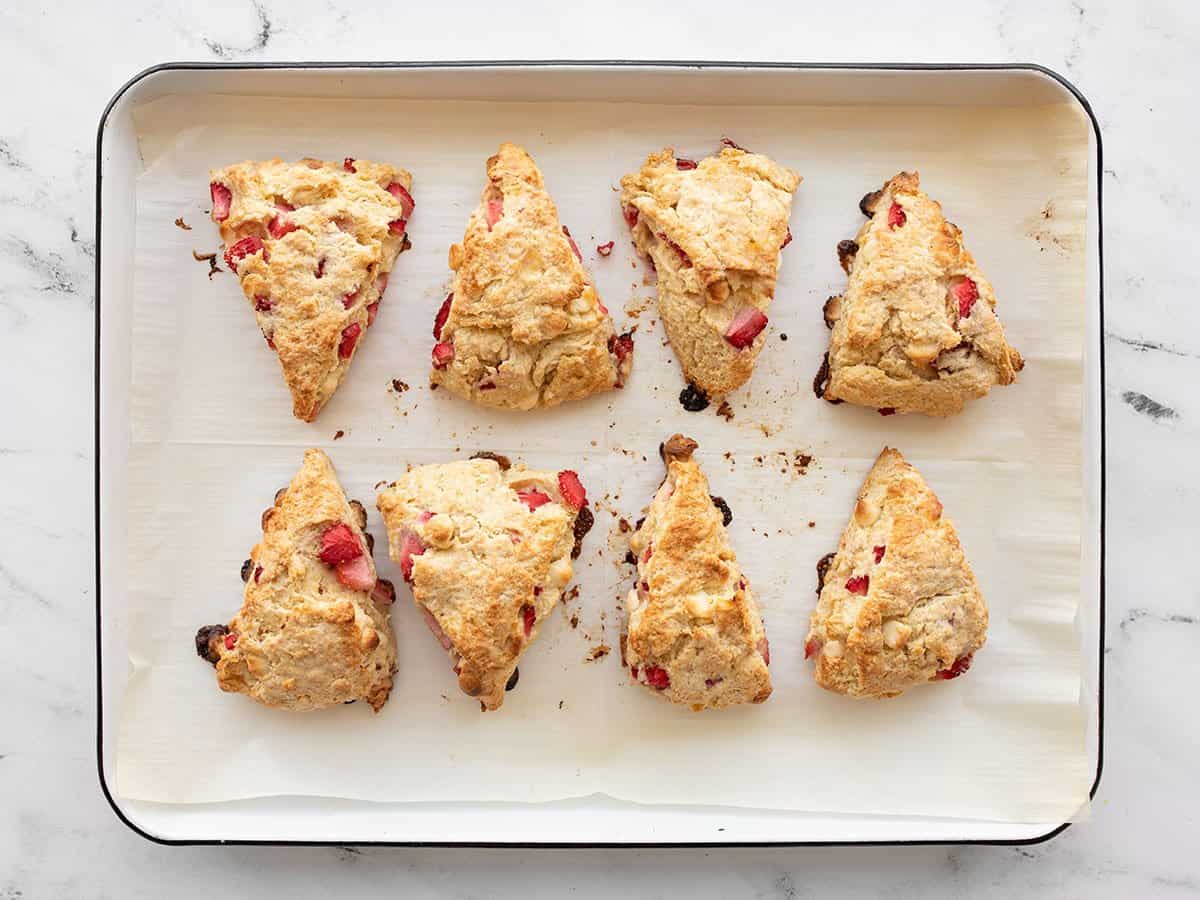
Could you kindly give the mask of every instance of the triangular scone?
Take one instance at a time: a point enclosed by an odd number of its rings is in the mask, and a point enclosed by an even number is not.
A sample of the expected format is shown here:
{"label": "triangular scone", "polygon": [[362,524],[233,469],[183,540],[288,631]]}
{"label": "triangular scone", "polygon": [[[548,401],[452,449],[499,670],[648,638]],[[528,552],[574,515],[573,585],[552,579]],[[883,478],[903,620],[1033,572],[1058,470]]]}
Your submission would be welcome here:
{"label": "triangular scone", "polygon": [[951,522],[942,516],[942,505],[918,471],[896,450],[885,447],[867,476],[837,550],[818,563],[819,602],[812,616],[805,651],[806,658],[816,656],[815,680],[823,688],[855,697],[892,697],[915,685],[957,677],[968,669],[973,654],[985,643],[988,618],[986,605]]}
{"label": "triangular scone", "polygon": [[963,245],[961,230],[944,218],[940,205],[920,190],[918,174],[902,172],[862,200],[859,207],[868,218],[853,241],[840,242],[837,253],[850,278],[844,296],[831,298],[825,305],[825,322],[832,330],[828,354],[814,385],[819,397],[836,402],[844,401],[877,408],[883,414],[913,412],[943,417],[960,412],[966,400],[985,395],[993,385],[1010,385],[1024,365],[1020,354],[1008,344],[995,308],[994,292]]}
{"label": "triangular scone", "polygon": [[611,318],[581,261],[579,249],[559,219],[540,172],[524,148],[505,142],[486,164],[488,182],[480,202],[470,216],[462,244],[450,246],[449,265],[455,272],[452,288],[434,319],[431,383],[486,406],[523,410],[551,406],[624,385],[632,364],[632,335],[615,335]]}
{"label": "triangular scone", "polygon": [[621,204],[638,250],[651,261],[657,273],[658,308],[668,337],[689,383],[710,398],[722,396],[747,382],[765,341],[766,312],[774,295],[782,248],[792,239],[788,223],[793,195],[801,180],[800,175],[762,155],[727,145],[719,154],[697,162],[676,158],[671,147],[650,155],[640,170],[622,177]]}
{"label": "triangular scone", "polygon": [[211,172],[212,218],[219,226],[228,266],[238,276],[268,345],[277,352],[285,380],[293,398],[294,416],[312,422],[345,375],[365,330],[373,323],[397,254],[409,246],[405,227],[413,209],[410,173],[389,165],[348,158],[341,163],[307,159],[291,164],[277,160],[241,163]]}
{"label": "triangular scone", "polygon": [[241,568],[245,585],[243,606],[229,624],[201,627],[196,636],[197,653],[215,665],[221,690],[244,693],[267,706],[307,711],[365,699],[378,712],[387,700],[396,668],[396,649],[390,622],[390,608],[396,594],[390,582],[377,578],[372,558],[373,538],[365,532],[366,510],[358,501],[347,501],[328,456],[311,448],[290,485],[277,493],[274,504],[262,514],[263,537]]}
{"label": "triangular scone", "polygon": [[677,433],[661,447],[668,472],[631,539],[631,552],[637,557],[637,584],[627,597],[628,633],[623,639],[623,657],[634,679],[672,700],[698,710],[766,700],[772,689],[768,667],[770,654],[762,619],[747,579],[741,571],[724,528],[729,519],[728,506],[710,495],[708,482],[693,456],[697,443]]}
{"label": "triangular scone", "polygon": [[414,467],[378,494],[378,505],[387,528],[391,558],[398,564],[431,631],[450,655],[461,691],[479,700],[483,711],[500,708],[507,688],[515,686],[517,663],[536,635],[538,624],[552,611],[573,575],[572,560],[579,552],[580,541],[593,522],[583,486],[574,472],[543,472],[510,465],[506,458],[488,453],[472,460]]}

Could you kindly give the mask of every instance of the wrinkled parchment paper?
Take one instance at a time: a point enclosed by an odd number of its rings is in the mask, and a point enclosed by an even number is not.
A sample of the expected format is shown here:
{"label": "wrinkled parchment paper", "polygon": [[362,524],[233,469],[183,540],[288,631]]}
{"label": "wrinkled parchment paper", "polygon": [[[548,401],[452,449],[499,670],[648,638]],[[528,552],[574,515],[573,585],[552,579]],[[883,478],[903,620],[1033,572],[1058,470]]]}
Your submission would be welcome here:
{"label": "wrinkled parchment paper", "polygon": [[[395,801],[544,801],[599,793],[637,802],[1044,822],[1069,820],[1086,804],[1088,783],[1076,611],[1080,598],[1081,396],[1087,131],[1070,107],[1004,108],[674,107],[612,103],[534,104],[189,97],[156,101],[136,113],[145,170],[139,179],[132,382],[129,536],[130,669],[119,734],[118,791],[130,799],[196,802],[285,794]],[[198,625],[228,620],[241,603],[240,564],[259,537],[259,514],[290,479],[308,445],[329,451],[349,495],[364,501],[381,551],[386,545],[372,486],[414,464],[450,460],[485,448],[537,467],[579,470],[598,516],[577,566],[578,595],[545,622],[501,711],[485,715],[459,691],[442,650],[429,635],[395,566],[379,553],[380,574],[395,580],[399,671],[390,702],[377,716],[363,703],[306,715],[275,711],[217,689],[213,671],[191,647]],[[413,249],[400,257],[379,316],[339,391],[314,425],[296,421],[280,374],[231,273],[209,276],[191,254],[219,249],[208,217],[208,168],[273,155],[374,158],[401,164],[414,172]],[[638,326],[634,374],[626,389],[545,413],[508,414],[478,409],[427,385],[431,322],[450,281],[445,259],[482,187],[484,160],[507,138],[530,149],[615,319]],[[833,248],[859,227],[858,198],[903,167],[916,168],[994,284],[1010,339],[1029,361],[1019,380],[946,422],[816,402],[809,387],[827,341],[820,304],[845,285]],[[682,382],[616,204],[618,178],[665,143],[697,158],[713,150],[723,133],[802,172],[766,346],[751,384],[729,399],[734,419],[684,411],[676,400]],[[898,447],[923,471],[954,522],[992,610],[988,642],[967,677],[888,701],[854,701],[818,690],[802,657],[818,558],[835,547],[862,478],[884,443]],[[773,696],[764,705],[696,715],[631,685],[619,662],[620,599],[631,584],[618,517],[636,521],[662,475],[657,444],[677,429],[697,438],[711,486],[733,508],[732,541],[762,603],[772,650]],[[594,248],[615,240],[609,259]]]}

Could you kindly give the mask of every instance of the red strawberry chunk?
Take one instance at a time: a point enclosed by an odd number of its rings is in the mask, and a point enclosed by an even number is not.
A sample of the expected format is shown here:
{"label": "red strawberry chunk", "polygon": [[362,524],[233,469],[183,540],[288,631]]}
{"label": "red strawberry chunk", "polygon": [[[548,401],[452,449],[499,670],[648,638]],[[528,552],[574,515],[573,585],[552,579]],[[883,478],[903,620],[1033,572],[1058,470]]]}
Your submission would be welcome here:
{"label": "red strawberry chunk", "polygon": [[874,546],[873,550],[875,563],[880,563],[885,555],[886,549],[886,545],[881,545],[877,546]]}
{"label": "red strawberry chunk", "polygon": [[935,675],[935,679],[946,680],[957,678],[968,670],[971,666],[973,654],[969,654],[955,660],[949,668],[939,671]]}
{"label": "red strawberry chunk", "polygon": [[228,248],[224,255],[225,260],[230,269],[237,273],[237,264],[247,256],[262,252],[264,262],[268,261],[269,255],[261,239],[256,236],[249,236],[241,239]]}
{"label": "red strawberry chunk", "polygon": [[357,301],[361,291],[359,290],[354,291],[356,292],[345,294],[342,299],[343,308],[348,309]]}
{"label": "red strawberry chunk", "polygon": [[903,226],[906,222],[906,214],[901,206],[894,201],[889,208],[887,221],[889,228],[893,229]]}
{"label": "red strawberry chunk", "polygon": [[614,241],[610,241],[606,243],[598,245],[596,249],[599,255],[607,258],[611,253],[614,247]]}
{"label": "red strawberry chunk", "polygon": [[670,679],[668,673],[660,667],[651,666],[644,669],[646,683],[657,690],[666,690],[670,685]]}
{"label": "red strawberry chunk", "polygon": [[272,303],[269,297],[261,295],[254,297],[254,310],[261,312],[269,312],[272,308]]}
{"label": "red strawberry chunk", "polygon": [[318,263],[313,276],[318,279],[323,278],[326,262],[326,258],[321,258]]}
{"label": "red strawberry chunk", "polygon": [[865,596],[869,590],[869,575],[862,575],[860,576],[852,576],[845,584],[846,590],[853,594]]}
{"label": "red strawberry chunk", "polygon": [[324,562],[330,565],[337,565],[360,557],[363,553],[362,545],[356,533],[346,523],[337,523],[326,529],[321,536],[321,549],[318,557]]}
{"label": "red strawberry chunk", "polygon": [[402,575],[405,581],[411,583],[414,562],[412,558],[423,554],[426,548],[421,539],[415,532],[406,530],[402,533],[400,549],[400,566]]}
{"label": "red strawberry chunk", "polygon": [[298,226],[286,216],[277,213],[272,219],[268,226],[268,231],[271,237],[275,239],[279,239],[292,232],[298,230]]}
{"label": "red strawberry chunk", "polygon": [[728,148],[740,150],[744,152],[749,152],[743,147],[736,143],[731,139],[727,137],[722,137],[721,141],[722,145]]}
{"label": "red strawberry chunk", "polygon": [[406,233],[407,219],[401,218],[388,223],[389,230],[392,234],[401,235]]}
{"label": "red strawberry chunk", "polygon": [[432,362],[434,367],[438,369],[444,369],[453,361],[455,353],[453,344],[448,342],[439,342],[433,347],[432,354]]}
{"label": "red strawberry chunk", "polygon": [[765,664],[769,666],[770,662],[770,653],[769,642],[765,636],[757,643],[757,648],[764,661]]}
{"label": "red strawberry chunk", "polygon": [[517,497],[532,511],[547,503],[551,502],[551,498],[543,492],[534,488],[517,491]]}
{"label": "red strawberry chunk", "polygon": [[680,258],[682,266],[686,268],[693,265],[689,256],[678,243],[667,237],[665,233],[659,232],[657,235],[659,239],[669,246]]}
{"label": "red strawberry chunk", "polygon": [[388,285],[389,277],[389,273],[383,273],[376,278],[376,287],[378,294],[381,298]]}
{"label": "red strawberry chunk", "polygon": [[582,262],[582,257],[578,246],[571,235],[567,227],[565,224],[562,228],[563,233],[566,237],[574,253],[579,261]]}
{"label": "red strawberry chunk", "polygon": [[558,473],[559,488],[567,504],[578,511],[587,504],[586,491],[577,474],[571,470],[565,470]]}
{"label": "red strawberry chunk", "polygon": [[638,676],[638,667],[630,665],[630,669],[631,675],[634,680],[636,680]]}
{"label": "red strawberry chunk", "polygon": [[263,572],[263,567],[258,565],[255,569],[253,577],[255,583],[258,583]]}
{"label": "red strawberry chunk", "polygon": [[210,185],[210,192],[213,206],[211,215],[214,221],[221,222],[229,217],[232,198],[232,191],[224,185],[213,181]]}
{"label": "red strawberry chunk", "polygon": [[237,640],[237,635],[233,633],[227,633],[224,638],[224,645],[226,650],[233,650]]}
{"label": "red strawberry chunk", "polygon": [[355,159],[351,157],[345,157],[343,163],[343,167],[346,172],[356,173],[355,163]]}
{"label": "red strawberry chunk", "polygon": [[598,308],[602,315],[608,315],[609,311],[607,307],[597,298]]}
{"label": "red strawberry chunk", "polygon": [[269,348],[273,350],[278,350],[273,339],[273,335],[264,334],[264,337]]}
{"label": "red strawberry chunk", "polygon": [[448,318],[453,300],[454,295],[451,291],[444,300],[436,315],[433,330],[433,335],[436,340],[440,341],[443,328]]}
{"label": "red strawberry chunk", "polygon": [[622,210],[623,216],[630,228],[634,227],[638,223],[639,217],[639,211],[631,205],[623,205]]}
{"label": "red strawberry chunk", "polygon": [[785,238],[780,248],[781,250],[790,244],[793,240],[793,236],[790,230],[790,226],[788,226],[786,232]]}
{"label": "red strawberry chunk", "polygon": [[278,211],[291,212],[295,210],[295,206],[283,201],[276,201],[274,205]]}
{"label": "red strawberry chunk", "polygon": [[338,349],[338,354],[340,358],[347,359],[351,356],[362,331],[362,327],[357,323],[352,323],[343,329],[340,343]]}
{"label": "red strawberry chunk", "polygon": [[676,158],[676,166],[678,170],[693,170],[698,167],[698,163],[694,160],[683,158]]}
{"label": "red strawberry chunk", "polygon": [[415,207],[415,203],[410,193],[403,185],[398,182],[392,182],[387,185],[386,190],[394,196],[400,203],[402,208],[403,218],[406,219],[410,217]]}
{"label": "red strawberry chunk", "polygon": [[768,323],[767,317],[757,309],[751,306],[746,306],[739,310],[727,329],[724,336],[727,341],[735,348],[742,349],[752,344],[756,337]]}
{"label": "red strawberry chunk", "polygon": [[526,639],[530,637],[536,618],[536,611],[534,607],[530,605],[524,605],[522,609],[524,632]]}
{"label": "red strawberry chunk", "polygon": [[368,317],[367,326],[370,327],[373,323],[378,313],[380,303],[377,301],[367,306],[367,311]]}
{"label": "red strawberry chunk", "polygon": [[979,296],[978,288],[976,282],[969,278],[967,278],[951,287],[951,293],[957,304],[958,318],[965,318],[969,316],[974,305]]}
{"label": "red strawberry chunk", "polygon": [[889,407],[885,407],[877,410],[878,414],[882,416],[889,416],[894,415],[898,412],[895,408]]}
{"label": "red strawberry chunk", "polygon": [[343,585],[355,590],[366,591],[372,591],[377,583],[372,570],[369,556],[363,555],[355,559],[339,564],[336,568],[337,577]]}
{"label": "red strawberry chunk", "polygon": [[503,199],[497,200],[487,200],[485,213],[488,230],[490,231],[503,215]]}
{"label": "red strawberry chunk", "polygon": [[811,637],[806,641],[805,648],[805,654],[804,658],[807,660],[813,656],[820,653],[822,647],[822,643],[817,637]]}
{"label": "red strawberry chunk", "polygon": [[427,608],[422,606],[422,613],[427,625],[444,649],[448,651],[452,650],[452,642],[443,630],[435,617]]}
{"label": "red strawberry chunk", "polygon": [[608,345],[609,352],[615,356],[617,361],[617,373],[615,387],[623,388],[625,379],[632,364],[631,359],[634,348],[634,342],[631,334],[627,332],[620,335],[614,335],[609,338]]}

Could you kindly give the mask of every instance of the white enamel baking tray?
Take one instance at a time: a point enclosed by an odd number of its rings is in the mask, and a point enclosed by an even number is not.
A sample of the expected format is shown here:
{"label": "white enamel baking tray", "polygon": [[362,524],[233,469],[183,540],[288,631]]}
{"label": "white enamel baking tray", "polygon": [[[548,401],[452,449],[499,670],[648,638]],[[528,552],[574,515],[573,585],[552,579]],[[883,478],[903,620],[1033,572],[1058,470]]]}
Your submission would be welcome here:
{"label": "white enamel baking tray", "polygon": [[371,803],[304,797],[280,797],[211,804],[161,804],[128,800],[114,793],[115,736],[126,672],[125,539],[135,202],[133,185],[141,166],[133,121],[135,108],[170,94],[545,102],[612,100],[654,104],[735,105],[759,102],[764,95],[781,105],[853,106],[883,104],[962,107],[1074,104],[1090,125],[1082,429],[1082,585],[1077,627],[1088,707],[1087,752],[1098,785],[1102,762],[1104,586],[1104,397],[1100,174],[1102,170],[1099,128],[1085,98],[1061,77],[1039,66],[680,63],[603,62],[422,63],[166,64],[139,74],[118,91],[101,117],[97,152],[96,364],[97,752],[101,787],[120,820],[150,840],[169,844],[250,843],[530,846],[675,846],[942,843],[1031,843],[1048,839],[1067,827],[1067,823],[1011,824],[955,819],[825,815],[744,809],[640,805],[595,797],[547,804]]}

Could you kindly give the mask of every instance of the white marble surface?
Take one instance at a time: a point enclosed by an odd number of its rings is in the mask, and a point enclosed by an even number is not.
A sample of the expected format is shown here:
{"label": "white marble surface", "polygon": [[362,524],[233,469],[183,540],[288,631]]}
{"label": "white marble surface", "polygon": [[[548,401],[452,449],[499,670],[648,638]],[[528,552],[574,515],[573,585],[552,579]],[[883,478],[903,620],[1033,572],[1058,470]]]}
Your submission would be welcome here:
{"label": "white marble surface", "polygon": [[[78,4],[76,8],[15,0],[0,11],[0,346],[3,412],[0,421],[0,612],[5,700],[0,725],[0,900],[49,897],[168,897],[220,891],[292,900],[342,890],[370,896],[693,896],[1162,897],[1200,895],[1197,756],[1200,738],[1194,687],[1200,677],[1200,591],[1194,582],[1200,407],[1200,307],[1195,303],[1194,250],[1200,215],[1184,173],[1200,139],[1194,96],[1200,80],[1200,7],[1167,0],[1120,3],[961,2],[940,5],[874,0],[809,9],[797,2],[718,4],[568,3],[399,4],[367,0],[251,0],[199,3]],[[124,829],[99,794],[94,761],[92,442],[93,173],[96,122],[106,100],[130,74],[162,60],[534,58],[538,57],[910,61],[1037,61],[1064,73],[1090,98],[1102,125],[1105,147],[1109,521],[1106,765],[1092,820],[1033,848],[926,848],[633,852],[160,848]]]}

